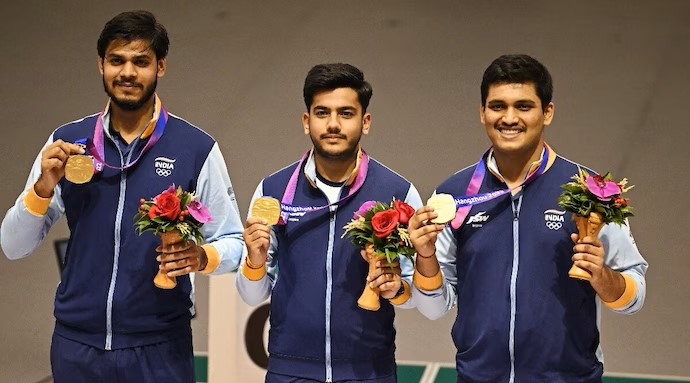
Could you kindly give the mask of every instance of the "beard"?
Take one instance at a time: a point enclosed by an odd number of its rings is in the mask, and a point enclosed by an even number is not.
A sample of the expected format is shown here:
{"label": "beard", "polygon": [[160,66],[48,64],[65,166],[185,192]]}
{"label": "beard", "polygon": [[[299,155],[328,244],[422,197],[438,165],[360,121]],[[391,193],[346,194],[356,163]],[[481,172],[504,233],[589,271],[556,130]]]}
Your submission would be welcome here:
{"label": "beard", "polygon": [[113,92],[108,86],[104,77],[103,78],[103,86],[106,93],[115,105],[124,110],[129,111],[135,111],[143,107],[151,98],[155,92],[157,85],[157,77],[152,84],[144,88],[142,96],[139,99],[131,100],[117,98]]}
{"label": "beard", "polygon": [[347,147],[341,150],[336,152],[328,150],[325,146],[321,144],[320,138],[313,137],[310,133],[310,138],[312,142],[315,152],[319,157],[330,160],[341,160],[348,159],[356,157],[358,150],[359,145],[360,137],[351,141],[348,141]]}

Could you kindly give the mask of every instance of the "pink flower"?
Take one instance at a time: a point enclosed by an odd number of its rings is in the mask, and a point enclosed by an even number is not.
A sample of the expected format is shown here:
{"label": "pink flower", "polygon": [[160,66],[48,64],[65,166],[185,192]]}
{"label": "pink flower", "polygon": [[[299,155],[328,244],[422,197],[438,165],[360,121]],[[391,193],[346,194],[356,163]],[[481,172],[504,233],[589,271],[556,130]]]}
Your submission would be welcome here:
{"label": "pink flower", "polygon": [[588,190],[597,197],[600,201],[609,201],[611,197],[621,193],[621,189],[619,185],[613,181],[606,180],[600,175],[593,175],[595,176],[586,177],[584,180]]}
{"label": "pink flower", "polygon": [[202,224],[208,222],[212,220],[210,213],[206,207],[202,203],[196,199],[192,199],[187,206],[189,213],[195,220]]}
{"label": "pink flower", "polygon": [[365,215],[368,210],[372,208],[376,205],[376,201],[371,201],[371,200],[363,203],[358,210],[354,213],[353,218],[353,219],[357,219]]}

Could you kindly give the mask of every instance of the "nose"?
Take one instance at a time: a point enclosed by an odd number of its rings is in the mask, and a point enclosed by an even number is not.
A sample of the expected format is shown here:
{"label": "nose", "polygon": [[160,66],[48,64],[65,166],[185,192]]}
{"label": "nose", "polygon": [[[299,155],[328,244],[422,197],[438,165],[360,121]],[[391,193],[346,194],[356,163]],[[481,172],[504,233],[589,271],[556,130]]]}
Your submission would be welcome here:
{"label": "nose", "polygon": [[507,107],[504,114],[502,117],[503,123],[507,125],[512,125],[517,124],[518,120],[518,114],[515,108],[509,107]]}
{"label": "nose", "polygon": [[334,112],[329,117],[327,123],[327,131],[330,133],[336,133],[340,132],[340,123],[338,117],[338,113]]}
{"label": "nose", "polygon": [[121,77],[128,78],[136,77],[136,72],[134,64],[131,62],[127,62],[122,65],[121,73],[120,71],[120,73]]}

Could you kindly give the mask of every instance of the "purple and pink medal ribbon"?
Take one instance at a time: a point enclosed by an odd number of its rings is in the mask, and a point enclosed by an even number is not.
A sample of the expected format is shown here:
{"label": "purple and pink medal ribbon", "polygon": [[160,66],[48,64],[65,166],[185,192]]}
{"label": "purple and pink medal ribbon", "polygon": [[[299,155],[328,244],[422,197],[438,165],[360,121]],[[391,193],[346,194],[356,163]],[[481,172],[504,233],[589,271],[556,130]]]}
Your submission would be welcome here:
{"label": "purple and pink medal ribbon", "polygon": [[549,148],[545,144],[541,156],[540,163],[537,169],[526,177],[523,182],[516,186],[511,188],[484,193],[477,194],[480,188],[486,173],[487,168],[486,159],[488,158],[489,150],[482,156],[476,167],[466,190],[465,195],[458,197],[453,197],[455,201],[457,210],[455,217],[451,222],[452,229],[458,229],[462,224],[469,213],[473,205],[480,204],[494,199],[509,193],[516,189],[528,184],[545,172],[549,156]]}
{"label": "purple and pink medal ribbon", "polygon": [[86,143],[86,147],[94,158],[94,163],[95,171],[99,171],[103,170],[103,166],[113,169],[124,170],[131,167],[136,164],[143,154],[147,151],[159,140],[163,133],[168,119],[168,112],[161,104],[158,118],[154,129],[146,144],[135,159],[124,166],[112,166],[105,162],[104,147],[104,127],[102,121],[104,112],[100,113],[96,122],[93,139],[87,139]]}
{"label": "purple and pink medal ribbon", "polygon": [[299,175],[302,170],[304,163],[312,151],[308,151],[304,153],[292,174],[290,179],[287,185],[281,201],[281,217],[278,224],[282,226],[286,224],[290,215],[297,213],[302,214],[327,208],[334,205],[338,205],[347,200],[357,192],[365,181],[368,170],[369,157],[362,149],[357,173],[346,196],[330,204],[322,206],[304,206],[292,205],[296,190]]}

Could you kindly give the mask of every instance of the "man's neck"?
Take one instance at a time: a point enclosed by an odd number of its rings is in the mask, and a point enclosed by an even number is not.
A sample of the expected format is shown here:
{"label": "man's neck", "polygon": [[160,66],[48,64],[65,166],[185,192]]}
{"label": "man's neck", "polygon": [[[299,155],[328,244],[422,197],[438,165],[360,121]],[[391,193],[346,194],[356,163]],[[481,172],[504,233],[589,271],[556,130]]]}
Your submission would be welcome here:
{"label": "man's neck", "polygon": [[153,115],[153,96],[152,99],[139,109],[135,110],[125,110],[112,103],[110,107],[110,117],[111,125],[115,131],[117,131],[124,140],[129,143],[141,135],[141,134],[149,123]]}
{"label": "man's neck", "polygon": [[355,153],[353,157],[344,159],[344,158],[333,159],[321,157],[316,152],[314,155],[316,170],[322,177],[329,181],[337,183],[346,181],[353,171],[356,165],[357,153]]}
{"label": "man's neck", "polygon": [[527,176],[532,163],[540,159],[543,145],[539,145],[536,150],[531,153],[503,153],[494,151],[493,156],[496,162],[496,165],[501,175],[504,179],[507,185],[511,188],[521,183]]}

